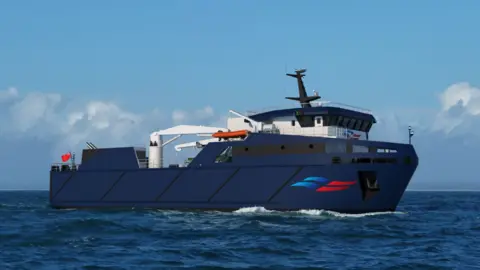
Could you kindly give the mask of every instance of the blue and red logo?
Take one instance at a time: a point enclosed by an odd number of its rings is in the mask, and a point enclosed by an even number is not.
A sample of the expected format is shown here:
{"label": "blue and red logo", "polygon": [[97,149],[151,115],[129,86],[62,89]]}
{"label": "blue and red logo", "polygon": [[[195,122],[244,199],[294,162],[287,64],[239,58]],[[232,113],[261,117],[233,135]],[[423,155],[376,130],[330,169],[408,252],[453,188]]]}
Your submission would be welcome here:
{"label": "blue and red logo", "polygon": [[352,131],[353,130],[345,130],[343,135],[349,139],[359,139],[361,135]]}
{"label": "blue and red logo", "polygon": [[316,189],[316,192],[325,192],[340,191],[345,190],[356,183],[356,181],[347,181],[329,180],[323,177],[308,177],[298,182],[291,185],[293,187],[303,187],[311,189]]}

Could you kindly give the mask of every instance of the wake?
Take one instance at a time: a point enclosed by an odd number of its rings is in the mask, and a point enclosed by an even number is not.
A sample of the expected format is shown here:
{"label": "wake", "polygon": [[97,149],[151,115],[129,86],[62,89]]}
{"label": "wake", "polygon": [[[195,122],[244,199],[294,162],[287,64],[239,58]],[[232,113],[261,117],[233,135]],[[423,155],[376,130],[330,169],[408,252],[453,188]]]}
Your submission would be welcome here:
{"label": "wake", "polygon": [[244,207],[246,208],[241,208],[233,212],[234,214],[261,215],[298,215],[313,216],[326,217],[349,218],[360,218],[372,216],[387,215],[407,214],[403,212],[396,212],[398,211],[392,212],[389,211],[385,212],[377,212],[357,214],[346,214],[333,211],[326,210],[306,209],[295,211],[281,211],[269,210],[263,207]]}

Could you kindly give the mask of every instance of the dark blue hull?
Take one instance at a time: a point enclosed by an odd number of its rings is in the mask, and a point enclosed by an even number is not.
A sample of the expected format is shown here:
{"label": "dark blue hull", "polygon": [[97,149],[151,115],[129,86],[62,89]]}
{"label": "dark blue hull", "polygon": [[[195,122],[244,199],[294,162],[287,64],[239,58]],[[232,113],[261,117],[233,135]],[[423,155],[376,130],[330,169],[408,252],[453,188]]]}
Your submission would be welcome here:
{"label": "dark blue hull", "polygon": [[377,170],[381,191],[368,201],[362,201],[362,192],[359,184],[352,185],[348,190],[322,192],[300,187],[291,187],[292,184],[312,175],[321,175],[334,179],[356,180],[358,169],[370,170],[372,166],[344,166],[340,165],[335,168],[322,166],[300,167],[265,167],[210,169],[156,169],[132,171],[98,172],[78,172],[74,173],[64,172],[52,173],[51,179],[52,183],[52,206],[63,208],[120,207],[182,209],[236,210],[243,207],[262,206],[268,209],[282,210],[321,209],[352,213],[382,211],[394,211],[410,179],[412,172],[407,172],[392,165]]}
{"label": "dark blue hull", "polygon": [[[243,207],[259,206],[274,210],[322,209],[346,213],[359,213],[395,210],[414,173],[418,163],[418,159],[411,145],[399,144],[387,144],[390,148],[394,147],[399,150],[393,154],[365,153],[321,153],[286,154],[281,158],[267,158],[268,153],[258,153],[242,165],[242,154],[237,153],[232,162],[219,164],[207,164],[208,156],[215,156],[230,143],[210,143],[187,168],[178,168],[142,169],[124,165],[129,162],[123,159],[123,169],[105,164],[117,164],[112,160],[128,153],[132,148],[100,149],[89,165],[84,160],[78,171],[52,171],[50,177],[50,202],[52,207],[59,208],[152,208],[169,209],[236,210]],[[268,136],[271,143],[286,137],[282,135],[264,135],[258,134],[246,140],[241,144],[249,143],[251,149],[264,136]],[[374,175],[376,182],[374,188],[368,186],[364,172]],[[310,177],[315,179],[304,185],[291,186]],[[331,140],[320,138],[308,138],[308,142],[321,142]],[[357,143],[368,145],[375,143],[366,141]],[[102,158],[109,158],[111,162],[100,162]],[[103,164],[109,168],[98,168],[96,164]],[[303,137],[287,136],[301,141]],[[335,158],[342,160],[332,163]]]}

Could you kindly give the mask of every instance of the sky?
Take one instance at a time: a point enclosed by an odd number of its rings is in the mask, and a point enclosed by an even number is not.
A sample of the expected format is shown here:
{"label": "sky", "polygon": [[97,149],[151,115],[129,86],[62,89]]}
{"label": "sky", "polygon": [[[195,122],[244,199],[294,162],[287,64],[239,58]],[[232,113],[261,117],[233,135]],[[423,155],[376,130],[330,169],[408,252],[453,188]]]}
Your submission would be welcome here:
{"label": "sky", "polygon": [[131,1],[115,0],[74,2],[57,0],[37,1],[0,1],[0,150],[0,189],[47,189],[50,163],[59,161],[62,154],[68,151],[80,151],[88,140],[100,147],[132,145],[146,145],[150,132],[182,123],[224,125],[228,110],[245,111],[293,104],[283,98],[297,94],[295,81],[284,74],[299,68],[308,68],[305,83],[308,91],[317,90],[324,99],[371,109],[379,122],[372,129],[371,139],[407,142],[407,126],[412,125],[416,133],[412,140],[421,161],[408,189],[480,189],[480,182],[476,173],[480,148],[480,39],[477,29],[480,1],[412,1],[287,1],[281,0],[209,1]]}

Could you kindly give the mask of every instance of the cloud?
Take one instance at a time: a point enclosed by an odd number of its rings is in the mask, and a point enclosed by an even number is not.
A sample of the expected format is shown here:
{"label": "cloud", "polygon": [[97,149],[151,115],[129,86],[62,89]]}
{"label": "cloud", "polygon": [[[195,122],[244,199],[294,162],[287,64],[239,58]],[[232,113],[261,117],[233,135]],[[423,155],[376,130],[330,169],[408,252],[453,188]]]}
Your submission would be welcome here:
{"label": "cloud", "polygon": [[141,116],[124,110],[112,102],[92,101],[82,104],[64,101],[58,93],[52,93],[30,92],[22,96],[14,87],[0,93],[3,101],[2,108],[0,112],[2,116],[0,130],[0,136],[20,139],[33,138],[38,138],[44,141],[55,141],[56,148],[64,147],[65,149],[76,148],[87,140],[99,140],[102,144],[113,145],[123,143],[138,131],[144,131],[143,128],[148,128],[148,124],[145,120],[155,115],[156,110]]}
{"label": "cloud", "polygon": [[472,86],[469,83],[463,82],[452,85],[439,95],[439,99],[441,106],[441,110],[437,115],[433,123],[432,129],[436,131],[440,131],[446,134],[455,135],[455,134],[469,136],[476,135],[480,135],[480,129],[474,127],[479,125],[480,116],[480,89],[476,87]]}
{"label": "cloud", "polygon": [[173,111],[172,114],[172,119],[174,123],[174,124],[178,125],[183,124],[190,124],[193,122],[208,122],[212,120],[215,116],[214,109],[210,106],[209,106],[204,107],[204,108],[190,112],[184,110],[178,109]]}
{"label": "cloud", "polygon": [[0,96],[2,103],[0,133],[3,137],[28,138],[38,138],[48,141],[56,141],[54,152],[61,150],[78,148],[88,141],[93,141],[96,145],[107,146],[114,146],[134,144],[139,145],[145,145],[149,135],[153,130],[161,129],[173,124],[209,124],[217,121],[213,108],[209,106],[191,111],[177,109],[173,112],[170,119],[167,112],[161,112],[157,109],[141,114],[132,113],[112,102],[102,101],[90,101],[83,104],[77,104],[63,100],[60,94],[52,93],[30,92],[22,96],[16,88],[10,88],[0,92]]}
{"label": "cloud", "polygon": [[472,86],[469,83],[463,82],[452,85],[439,95],[439,97],[442,107],[442,111],[447,111],[459,104],[466,110],[469,114],[476,115],[480,114],[480,89]]}

